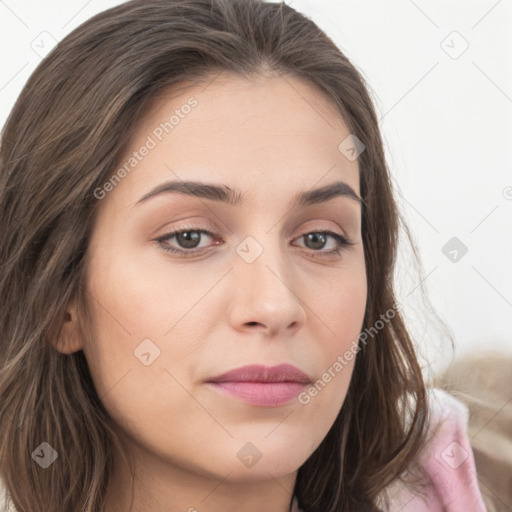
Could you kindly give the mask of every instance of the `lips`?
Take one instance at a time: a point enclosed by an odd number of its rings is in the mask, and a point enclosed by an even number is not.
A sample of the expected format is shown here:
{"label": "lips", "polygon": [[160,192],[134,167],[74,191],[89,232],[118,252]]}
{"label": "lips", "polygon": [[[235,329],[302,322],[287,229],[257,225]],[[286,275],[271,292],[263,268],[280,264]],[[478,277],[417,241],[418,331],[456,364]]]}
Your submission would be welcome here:
{"label": "lips", "polygon": [[283,364],[271,367],[267,367],[263,365],[250,365],[231,370],[221,375],[209,379],[208,382],[256,382],[269,383],[274,382],[278,383],[287,382],[294,382],[304,384],[311,383],[311,379],[303,372],[294,366],[287,364]]}
{"label": "lips", "polygon": [[293,401],[312,381],[306,374],[294,366],[287,364],[282,364],[271,367],[260,365],[250,365],[231,370],[221,375],[211,378],[206,381],[209,386],[216,391],[253,405],[268,407],[275,407],[287,404]]}

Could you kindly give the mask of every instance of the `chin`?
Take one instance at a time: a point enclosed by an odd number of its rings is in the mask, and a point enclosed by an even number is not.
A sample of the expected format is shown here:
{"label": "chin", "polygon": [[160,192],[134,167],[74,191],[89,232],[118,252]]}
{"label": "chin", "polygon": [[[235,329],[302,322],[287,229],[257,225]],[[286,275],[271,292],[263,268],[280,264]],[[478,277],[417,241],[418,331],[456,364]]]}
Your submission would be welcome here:
{"label": "chin", "polygon": [[[235,441],[235,448],[228,447],[216,456],[212,456],[212,460],[217,462],[212,470],[225,476],[229,473],[229,480],[243,482],[259,480],[267,480],[271,477],[279,478],[297,471],[309,457],[312,453],[298,437],[287,439],[289,441],[273,442],[269,439],[264,439],[249,441]],[[232,453],[233,457],[227,457],[226,453]]]}

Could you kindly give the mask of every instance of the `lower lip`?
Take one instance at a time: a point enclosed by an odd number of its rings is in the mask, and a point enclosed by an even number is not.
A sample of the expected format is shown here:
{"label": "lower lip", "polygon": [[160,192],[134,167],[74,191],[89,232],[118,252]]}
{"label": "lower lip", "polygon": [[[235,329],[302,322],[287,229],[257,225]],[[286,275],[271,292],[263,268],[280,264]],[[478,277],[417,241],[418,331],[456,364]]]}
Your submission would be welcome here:
{"label": "lower lip", "polygon": [[255,382],[239,381],[231,382],[209,382],[208,384],[214,389],[220,393],[227,394],[253,405],[268,407],[278,407],[292,402],[308,385],[296,382]]}

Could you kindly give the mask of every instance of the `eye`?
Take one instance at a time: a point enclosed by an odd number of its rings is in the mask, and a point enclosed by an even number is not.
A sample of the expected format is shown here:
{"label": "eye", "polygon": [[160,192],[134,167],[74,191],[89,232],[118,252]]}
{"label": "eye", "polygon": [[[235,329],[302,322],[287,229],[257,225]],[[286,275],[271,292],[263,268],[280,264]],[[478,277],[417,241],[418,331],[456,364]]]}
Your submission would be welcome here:
{"label": "eye", "polygon": [[[331,254],[339,255],[348,246],[353,244],[348,238],[333,231],[328,230],[326,231],[313,231],[305,234],[298,238],[304,240],[307,249],[311,249],[316,253],[327,255],[333,255]],[[335,247],[330,250],[323,250],[329,238],[333,239]]]}
{"label": "eye", "polygon": [[[186,256],[194,255],[202,251],[204,249],[198,247],[201,240],[202,235],[207,235],[213,238],[214,234],[209,230],[197,228],[184,228],[182,229],[170,232],[156,239],[160,246],[167,252],[174,254],[180,254]],[[168,242],[175,238],[179,248],[169,246]]]}
{"label": "eye", "polygon": [[[191,227],[188,227],[170,232],[156,239],[160,247],[167,252],[173,254],[178,254],[184,257],[192,256],[203,252],[208,247],[200,247],[200,243],[205,235],[213,239],[215,238],[215,234],[206,229]],[[300,236],[297,240],[304,240],[306,248],[321,256],[338,255],[348,246],[353,244],[348,238],[333,231],[328,230],[326,231],[311,231]],[[323,250],[327,244],[329,239],[334,240],[334,248],[327,250]],[[169,243],[175,238],[175,246]],[[220,245],[218,238],[214,245]]]}

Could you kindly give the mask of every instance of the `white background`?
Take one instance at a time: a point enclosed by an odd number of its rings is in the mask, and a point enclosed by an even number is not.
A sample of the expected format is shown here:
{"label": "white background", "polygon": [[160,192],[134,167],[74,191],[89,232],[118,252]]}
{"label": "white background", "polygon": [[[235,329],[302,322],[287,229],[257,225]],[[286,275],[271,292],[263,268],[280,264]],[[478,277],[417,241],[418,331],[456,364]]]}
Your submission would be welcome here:
{"label": "white background", "polygon": [[[512,124],[512,0],[453,1],[401,0],[387,1],[287,0],[288,4],[314,20],[334,41],[364,76],[378,112],[389,165],[396,186],[399,204],[415,237],[423,265],[422,275],[414,274],[407,245],[402,246],[398,271],[399,298],[404,306],[414,337],[433,369],[441,369],[453,358],[463,354],[491,349],[512,353]],[[0,125],[4,122],[23,86],[46,50],[91,16],[121,2],[92,0],[38,1],[0,0]],[[453,353],[435,319],[422,308],[419,284],[422,280],[437,311],[452,331],[456,347]],[[469,250],[463,257],[458,249],[453,263],[441,250],[451,237],[457,237]]]}

